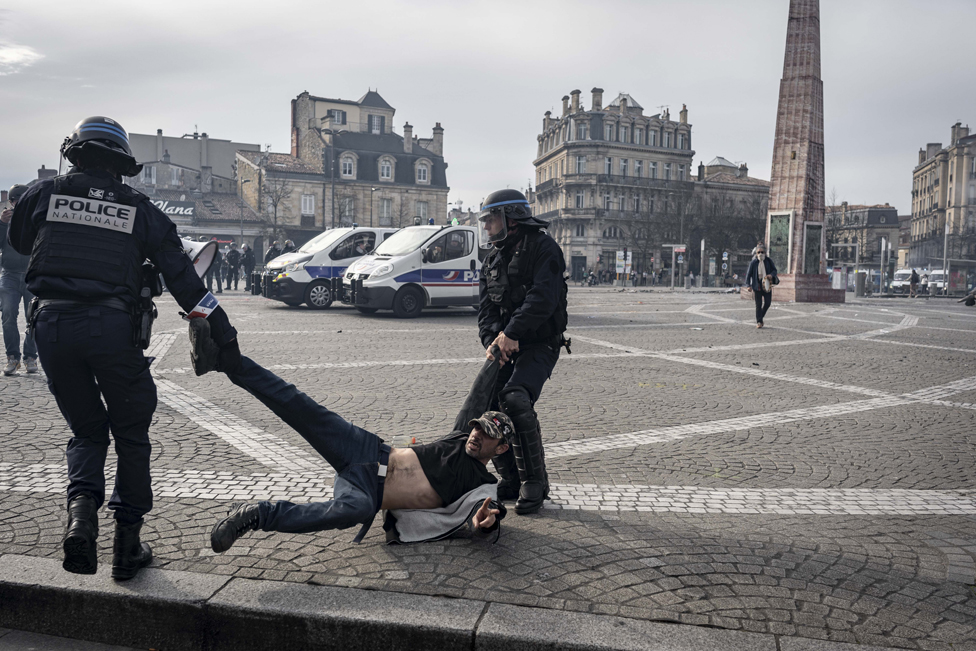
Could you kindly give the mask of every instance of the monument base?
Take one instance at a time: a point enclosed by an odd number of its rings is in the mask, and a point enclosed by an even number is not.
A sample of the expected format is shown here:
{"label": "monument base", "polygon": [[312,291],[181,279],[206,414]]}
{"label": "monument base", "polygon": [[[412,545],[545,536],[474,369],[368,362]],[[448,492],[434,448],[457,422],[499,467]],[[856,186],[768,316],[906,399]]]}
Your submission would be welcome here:
{"label": "monument base", "polygon": [[[820,303],[845,303],[846,290],[833,289],[827,274],[782,274],[778,276],[780,283],[773,287],[773,301],[780,301]],[[752,290],[744,286],[739,296],[744,299],[753,300]]]}

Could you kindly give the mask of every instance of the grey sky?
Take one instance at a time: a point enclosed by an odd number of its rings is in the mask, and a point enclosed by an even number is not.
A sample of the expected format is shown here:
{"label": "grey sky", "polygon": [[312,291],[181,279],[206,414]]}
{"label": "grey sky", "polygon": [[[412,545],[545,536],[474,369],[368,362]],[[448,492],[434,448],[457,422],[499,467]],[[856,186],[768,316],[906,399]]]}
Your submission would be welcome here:
{"label": "grey sky", "polygon": [[[132,132],[180,135],[197,127],[215,137],[272,145],[273,151],[289,151],[289,101],[305,89],[317,95],[355,99],[374,87],[396,108],[395,129],[408,120],[420,137],[428,137],[435,121],[444,125],[450,199],[472,206],[497,187],[524,187],[530,179],[543,112],[559,110],[562,96],[579,87],[588,109],[590,88],[603,87],[607,103],[620,91],[630,93],[650,114],[667,104],[675,117],[682,103],[688,104],[697,164],[719,155],[748,163],[752,175],[768,179],[789,0],[683,1],[416,2],[379,0],[368,3],[184,1],[158,3],[7,0],[0,14],[0,187],[32,178],[40,164],[57,167],[59,143],[80,118],[93,114],[111,115]],[[976,123],[976,97],[968,26],[976,23],[976,3],[969,0],[821,0],[827,190],[852,203],[891,203],[903,214],[910,212],[911,171],[925,142],[946,142],[952,122]]]}

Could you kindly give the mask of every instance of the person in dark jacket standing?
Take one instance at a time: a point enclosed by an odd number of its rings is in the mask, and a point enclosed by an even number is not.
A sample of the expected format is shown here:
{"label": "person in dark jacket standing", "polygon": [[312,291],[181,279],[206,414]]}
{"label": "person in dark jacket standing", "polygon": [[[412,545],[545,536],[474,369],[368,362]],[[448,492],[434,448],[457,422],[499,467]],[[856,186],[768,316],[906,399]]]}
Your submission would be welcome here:
{"label": "person in dark jacket standing", "polygon": [[256,265],[255,256],[253,251],[249,245],[243,243],[242,250],[241,263],[243,267],[245,275],[245,291],[251,291],[251,275],[253,272]]}
{"label": "person in dark jacket standing", "polygon": [[[19,367],[21,359],[20,334],[18,324],[19,309],[22,301],[26,312],[28,305],[33,296],[27,287],[25,278],[28,266],[29,256],[18,253],[7,241],[8,225],[13,215],[13,208],[9,208],[0,213],[0,311],[2,311],[2,330],[7,362],[2,372],[7,376],[13,375]],[[33,336],[29,333],[24,336],[23,359],[27,374],[38,373],[37,352]],[[17,184],[11,187],[8,196],[9,201],[14,208],[29,186]]]}
{"label": "person in dark jacket standing", "polygon": [[274,241],[271,246],[266,253],[264,259],[265,265],[269,262],[282,254],[278,241]]}
{"label": "person in dark jacket standing", "polygon": [[[208,291],[213,291],[213,280],[216,279],[217,288],[215,293],[222,293],[222,276],[221,269],[223,262],[223,255],[218,248],[215,250],[213,262],[206,274],[206,285]],[[216,241],[216,238],[211,239]]]}
{"label": "person in dark jacket standing", "polygon": [[226,289],[230,291],[231,285],[231,280],[233,280],[234,289],[237,290],[240,276],[240,272],[241,254],[232,241],[229,250],[225,256],[228,267],[228,273],[226,279]]}
{"label": "person in dark jacket standing", "polygon": [[[8,233],[9,242],[20,254],[31,255],[25,281],[36,297],[29,321],[33,325],[40,361],[48,379],[48,385],[73,434],[65,449],[68,469],[68,524],[62,543],[65,571],[94,575],[97,567],[98,510],[105,500],[105,464],[111,430],[118,459],[115,486],[107,505],[116,519],[111,576],[117,580],[130,579],[153,560],[149,546],[139,540],[144,515],[152,509],[150,470],[151,446],[148,432],[157,402],[156,388],[142,350],[148,345],[148,334],[136,327],[136,319],[147,312],[142,290],[161,273],[176,302],[192,317],[206,317],[226,368],[241,364],[235,330],[215,298],[203,286],[171,220],[150,202],[149,198],[122,182],[122,176],[136,176],[142,170],[131,154],[126,131],[114,120],[99,116],[82,119],[62,146],[62,154],[72,165],[67,174],[38,182],[17,202]],[[145,268],[147,257],[154,267]]]}
{"label": "person in dark jacket standing", "polygon": [[763,319],[771,304],[772,296],[772,286],[779,283],[776,267],[772,260],[766,256],[766,248],[764,242],[759,242],[754,250],[754,257],[748,268],[746,276],[746,283],[752,290],[755,299],[757,328],[763,328]]}
{"label": "person in dark jacket standing", "polygon": [[281,253],[283,255],[295,251],[297,248],[292,240],[289,239],[285,241],[284,246]]}
{"label": "person in dark jacket standing", "polygon": [[515,509],[518,514],[534,513],[542,507],[549,488],[539,423],[534,406],[557,361],[567,323],[567,288],[564,257],[560,246],[543,230],[549,223],[534,218],[524,195],[518,191],[507,189],[494,192],[486,198],[479,217],[483,242],[490,242],[492,249],[484,261],[480,281],[479,334],[489,359],[494,359],[492,346],[496,346],[502,367],[496,385],[499,407],[513,422],[517,434],[511,442],[511,452],[497,456],[494,464],[503,480],[499,487],[499,499],[517,499]]}

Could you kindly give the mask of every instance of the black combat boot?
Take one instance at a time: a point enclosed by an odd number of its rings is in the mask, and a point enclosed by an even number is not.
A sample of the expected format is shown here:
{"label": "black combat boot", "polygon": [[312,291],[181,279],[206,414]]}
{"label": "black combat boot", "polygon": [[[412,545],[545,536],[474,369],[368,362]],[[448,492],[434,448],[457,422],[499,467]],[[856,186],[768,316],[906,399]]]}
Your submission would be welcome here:
{"label": "black combat boot", "polygon": [[69,572],[79,574],[95,574],[97,569],[97,544],[98,524],[97,503],[95,499],[88,495],[78,495],[70,501],[67,508],[68,514],[68,523],[63,541],[63,549],[64,553],[63,568]]}
{"label": "black combat boot", "polygon": [[115,535],[113,549],[113,557],[112,578],[119,581],[131,579],[142,569],[151,563],[153,556],[149,545],[140,541],[140,533],[144,520],[140,520],[133,524],[126,524],[116,521]]}
{"label": "black combat boot", "polygon": [[521,485],[518,469],[513,449],[510,444],[509,449],[504,453],[493,457],[492,461],[496,471],[502,479],[497,486],[497,495],[499,501],[512,501],[518,498]]}
{"label": "black combat boot", "polygon": [[517,431],[518,444],[513,447],[519,473],[522,483],[515,506],[515,512],[520,515],[535,513],[540,510],[549,494],[548,476],[546,470],[540,429],[537,424],[534,428]]}
{"label": "black combat boot", "polygon": [[247,532],[257,530],[259,523],[259,509],[257,504],[241,503],[232,508],[231,513],[213,527],[211,534],[211,545],[214,552],[221,553],[230,549],[234,542]]}

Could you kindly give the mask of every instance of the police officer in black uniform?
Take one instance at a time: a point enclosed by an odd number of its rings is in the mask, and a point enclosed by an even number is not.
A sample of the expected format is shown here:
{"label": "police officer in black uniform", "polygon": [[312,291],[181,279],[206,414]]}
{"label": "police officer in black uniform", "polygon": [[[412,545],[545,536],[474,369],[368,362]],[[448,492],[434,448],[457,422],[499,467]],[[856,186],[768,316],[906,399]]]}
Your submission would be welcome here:
{"label": "police officer in black uniform", "polygon": [[[66,450],[68,470],[68,523],[63,543],[65,571],[94,575],[97,564],[98,511],[105,499],[104,468],[111,430],[118,458],[115,486],[107,506],[116,516],[112,576],[118,580],[129,579],[152,561],[151,549],[139,539],[144,516],[152,507],[149,428],[157,402],[156,389],[143,350],[149,343],[145,328],[146,304],[152,309],[149,287],[161,272],[172,295],[187,313],[208,313],[213,337],[228,368],[241,363],[235,329],[203,285],[183,247],[172,221],[151,203],[149,198],[121,182],[123,176],[136,176],[141,170],[131,153],[126,132],[116,121],[103,117],[90,117],[80,122],[62,146],[62,155],[73,165],[65,175],[38,182],[17,203],[8,234],[9,243],[20,253],[31,256],[25,281],[37,298],[30,315],[41,363],[59,407],[73,433]],[[159,270],[143,268],[147,258]]]}
{"label": "police officer in black uniform", "polygon": [[526,196],[515,190],[507,189],[494,192],[485,199],[479,219],[483,242],[489,242],[492,249],[484,261],[480,283],[479,334],[489,359],[494,359],[492,346],[497,346],[502,366],[496,386],[499,406],[512,420],[517,432],[509,451],[495,459],[495,466],[502,478],[498,490],[499,499],[516,499],[515,512],[521,514],[534,513],[541,508],[549,490],[540,428],[534,406],[557,361],[561,345],[569,345],[563,338],[567,323],[567,286],[562,248],[543,230],[549,223],[532,217]]}

